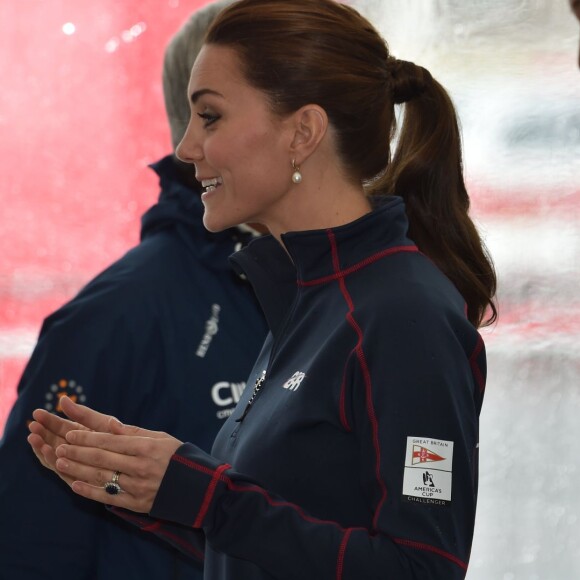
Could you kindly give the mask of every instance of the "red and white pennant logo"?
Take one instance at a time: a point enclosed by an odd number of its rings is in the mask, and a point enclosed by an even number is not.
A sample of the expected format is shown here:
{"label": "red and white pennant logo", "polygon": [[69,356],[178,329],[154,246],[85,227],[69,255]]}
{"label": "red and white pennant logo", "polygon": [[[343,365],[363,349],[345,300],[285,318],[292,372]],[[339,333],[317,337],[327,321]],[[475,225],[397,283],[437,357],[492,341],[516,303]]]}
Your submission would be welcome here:
{"label": "red and white pennant logo", "polygon": [[426,448],[418,445],[413,445],[412,458],[412,464],[414,465],[420,463],[432,462],[441,461],[445,460],[445,458]]}

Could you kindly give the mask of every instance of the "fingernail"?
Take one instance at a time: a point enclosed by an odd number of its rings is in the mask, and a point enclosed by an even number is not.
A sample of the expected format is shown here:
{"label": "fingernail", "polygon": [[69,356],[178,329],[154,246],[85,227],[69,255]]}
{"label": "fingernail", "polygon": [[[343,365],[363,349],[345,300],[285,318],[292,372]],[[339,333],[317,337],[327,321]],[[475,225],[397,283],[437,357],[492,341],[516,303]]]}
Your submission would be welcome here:
{"label": "fingernail", "polygon": [[69,463],[65,460],[60,458],[56,461],[56,465],[57,469],[61,470],[65,470],[69,468]]}

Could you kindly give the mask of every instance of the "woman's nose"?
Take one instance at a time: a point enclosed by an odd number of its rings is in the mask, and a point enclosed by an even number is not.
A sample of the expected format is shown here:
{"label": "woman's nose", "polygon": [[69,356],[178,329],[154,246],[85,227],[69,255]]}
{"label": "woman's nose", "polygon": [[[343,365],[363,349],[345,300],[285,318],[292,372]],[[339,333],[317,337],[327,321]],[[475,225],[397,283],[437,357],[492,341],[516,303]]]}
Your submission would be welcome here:
{"label": "woman's nose", "polygon": [[190,124],[187,128],[185,133],[181,141],[178,145],[175,152],[177,157],[183,162],[192,164],[201,160],[203,157],[202,149],[198,141],[196,140]]}

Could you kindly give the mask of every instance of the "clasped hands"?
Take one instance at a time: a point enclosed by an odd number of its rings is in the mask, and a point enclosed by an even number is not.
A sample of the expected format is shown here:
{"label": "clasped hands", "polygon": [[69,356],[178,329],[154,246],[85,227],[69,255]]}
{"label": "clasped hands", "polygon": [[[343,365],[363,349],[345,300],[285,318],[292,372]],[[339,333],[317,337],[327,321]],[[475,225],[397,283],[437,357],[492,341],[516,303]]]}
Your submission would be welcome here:
{"label": "clasped hands", "polygon": [[[33,412],[34,421],[30,423],[28,441],[40,462],[58,475],[79,495],[96,501],[142,513],[149,513],[170,460],[182,442],[165,433],[148,430],[133,426],[124,425],[114,417],[100,413],[64,397],[61,401],[61,408],[69,421],[39,408]],[[118,482],[123,491],[117,495],[108,495],[103,486],[111,480],[116,471],[121,473]]]}

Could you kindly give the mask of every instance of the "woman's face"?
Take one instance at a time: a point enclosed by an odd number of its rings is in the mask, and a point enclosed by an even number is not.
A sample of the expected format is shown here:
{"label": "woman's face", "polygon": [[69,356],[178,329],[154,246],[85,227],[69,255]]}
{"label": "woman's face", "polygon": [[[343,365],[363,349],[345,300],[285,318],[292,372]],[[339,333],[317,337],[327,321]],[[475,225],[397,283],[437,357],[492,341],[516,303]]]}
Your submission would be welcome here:
{"label": "woman's face", "polygon": [[290,117],[284,120],[272,113],[265,94],[250,86],[242,76],[240,63],[235,52],[230,48],[206,44],[200,53],[192,69],[189,90],[192,115],[186,133],[176,152],[181,160],[195,165],[196,177],[205,188],[202,199],[205,209],[204,224],[208,230],[216,232],[241,223],[258,223],[266,225],[292,187],[292,160],[290,151],[293,135]]}

